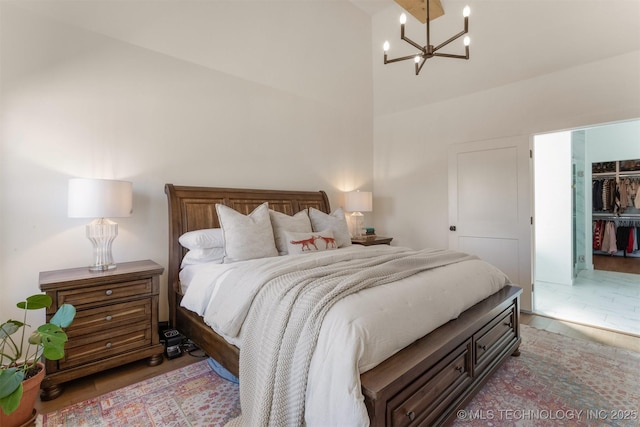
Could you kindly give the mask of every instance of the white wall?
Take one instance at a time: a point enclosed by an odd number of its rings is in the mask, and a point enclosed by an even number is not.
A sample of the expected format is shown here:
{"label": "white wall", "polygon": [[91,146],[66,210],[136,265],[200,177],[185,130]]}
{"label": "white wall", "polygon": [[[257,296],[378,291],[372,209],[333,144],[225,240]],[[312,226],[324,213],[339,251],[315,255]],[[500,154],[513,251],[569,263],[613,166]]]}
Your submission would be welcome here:
{"label": "white wall", "polygon": [[[370,17],[347,2],[318,3],[264,2],[189,2],[189,7],[174,9],[176,2],[0,2],[1,105],[0,162],[0,320],[15,315],[14,302],[38,291],[38,272],[91,264],[91,245],[84,235],[85,220],[66,218],[67,180],[72,177],[118,178],[134,182],[134,216],[117,220],[120,234],[112,247],[116,263],[149,258],[167,267],[167,203],[163,188],[165,183],[230,187],[326,190],[334,208],[342,203],[342,191],[372,188],[372,86],[370,49]],[[162,278],[161,319],[166,319],[166,273]],[[82,12],[87,28],[64,23]],[[115,32],[108,37],[97,32],[102,24],[111,24]],[[73,13],[64,8],[77,6]]]}
{"label": "white wall", "polygon": [[571,132],[567,131],[534,136],[534,177],[535,217],[534,237],[535,253],[534,280],[563,285],[572,285],[572,273],[573,269],[572,254],[572,229],[573,225],[571,189],[572,181],[572,147]]}
{"label": "white wall", "polygon": [[[511,136],[518,136],[529,139],[535,134],[640,117],[640,50],[630,53],[457,98],[430,104],[426,98],[423,106],[390,114],[377,114],[374,119],[374,193],[378,202],[374,213],[377,227],[383,234],[395,236],[395,244],[413,247],[444,247],[448,246],[447,195],[447,147],[451,144]],[[374,92],[375,102],[380,102],[378,95]]]}
{"label": "white wall", "polygon": [[[628,121],[589,128],[585,130],[587,164],[598,162],[634,159],[640,159],[640,120],[632,120]],[[589,169],[588,175],[590,179],[591,170]]]}

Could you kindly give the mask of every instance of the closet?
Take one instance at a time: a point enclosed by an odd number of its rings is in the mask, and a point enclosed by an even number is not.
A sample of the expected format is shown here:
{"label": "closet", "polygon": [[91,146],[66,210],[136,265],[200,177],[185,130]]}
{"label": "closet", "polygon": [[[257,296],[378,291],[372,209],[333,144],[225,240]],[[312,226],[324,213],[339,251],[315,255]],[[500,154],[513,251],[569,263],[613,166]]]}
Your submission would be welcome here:
{"label": "closet", "polygon": [[640,225],[640,159],[592,163],[592,207],[593,251],[594,255],[607,255],[640,258],[640,245],[638,241]]}

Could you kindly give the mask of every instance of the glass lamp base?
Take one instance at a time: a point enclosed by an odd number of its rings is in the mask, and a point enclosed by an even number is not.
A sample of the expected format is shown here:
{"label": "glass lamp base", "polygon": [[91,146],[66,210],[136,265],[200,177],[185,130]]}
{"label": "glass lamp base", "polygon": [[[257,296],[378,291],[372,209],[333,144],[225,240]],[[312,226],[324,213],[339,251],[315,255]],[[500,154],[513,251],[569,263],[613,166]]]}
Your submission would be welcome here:
{"label": "glass lamp base", "polygon": [[90,271],[97,272],[112,270],[117,267],[113,260],[111,249],[112,243],[118,234],[118,224],[108,219],[102,218],[93,221],[86,226],[86,235],[93,245],[94,251],[94,264],[88,267]]}
{"label": "glass lamp base", "polygon": [[359,238],[364,236],[362,222],[363,224],[363,214],[360,212],[353,212],[351,216],[352,216],[354,225],[353,237]]}

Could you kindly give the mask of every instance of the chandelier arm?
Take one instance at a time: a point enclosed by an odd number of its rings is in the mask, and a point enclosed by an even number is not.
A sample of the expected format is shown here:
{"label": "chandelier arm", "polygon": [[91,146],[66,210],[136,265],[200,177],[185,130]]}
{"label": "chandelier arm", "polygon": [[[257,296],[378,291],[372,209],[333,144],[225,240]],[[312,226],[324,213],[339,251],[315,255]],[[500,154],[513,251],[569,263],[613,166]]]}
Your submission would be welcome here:
{"label": "chandelier arm", "polygon": [[462,36],[468,32],[464,30],[455,35],[450,38],[433,49],[435,51],[434,52],[445,46],[454,41]]}
{"label": "chandelier arm", "polygon": [[425,48],[417,43],[413,41],[404,35],[404,32],[402,32],[401,37],[402,40],[410,44],[416,48],[417,49],[424,52]]}
{"label": "chandelier arm", "polygon": [[434,53],[433,56],[442,57],[452,58],[459,59],[469,59],[469,52],[467,47],[466,51],[466,55],[458,55],[442,53]]}
{"label": "chandelier arm", "polygon": [[413,54],[415,55],[411,55],[397,58],[393,59],[387,59],[387,57],[385,54],[384,62],[385,64],[390,63],[402,61],[411,59],[415,59],[415,58],[417,54]]}

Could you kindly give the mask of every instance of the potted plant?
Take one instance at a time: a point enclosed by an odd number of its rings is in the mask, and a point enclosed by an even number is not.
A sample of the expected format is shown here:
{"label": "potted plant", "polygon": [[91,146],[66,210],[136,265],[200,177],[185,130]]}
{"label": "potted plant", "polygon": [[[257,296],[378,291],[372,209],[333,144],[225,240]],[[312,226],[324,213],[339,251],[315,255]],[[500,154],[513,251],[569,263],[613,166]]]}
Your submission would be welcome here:
{"label": "potted plant", "polygon": [[[27,314],[29,310],[36,310],[50,307],[52,303],[52,298],[44,294],[35,294],[18,303],[17,307],[24,311],[23,321],[9,320],[0,325],[0,406],[1,410],[0,419],[11,425],[7,416],[14,417],[13,413],[22,405],[27,412],[26,419],[15,419],[16,425],[20,425],[29,420],[33,413],[33,409],[41,381],[44,377],[44,364],[39,361],[43,357],[49,360],[58,360],[64,357],[64,345],[68,338],[63,329],[70,325],[75,315],[75,308],[69,304],[62,304],[49,322],[41,325],[31,333],[29,337],[25,339],[27,323]],[[24,384],[35,376],[39,377],[35,388],[32,399],[27,401]]]}

